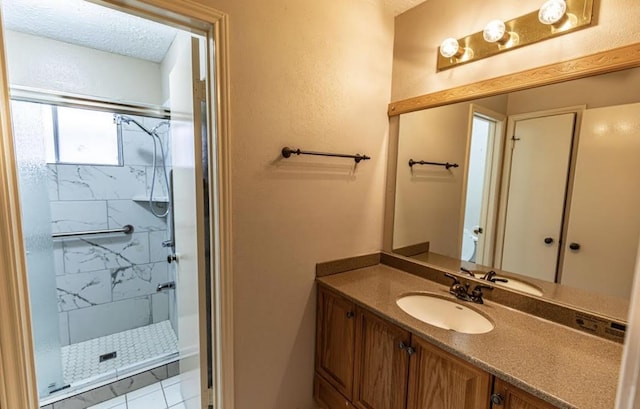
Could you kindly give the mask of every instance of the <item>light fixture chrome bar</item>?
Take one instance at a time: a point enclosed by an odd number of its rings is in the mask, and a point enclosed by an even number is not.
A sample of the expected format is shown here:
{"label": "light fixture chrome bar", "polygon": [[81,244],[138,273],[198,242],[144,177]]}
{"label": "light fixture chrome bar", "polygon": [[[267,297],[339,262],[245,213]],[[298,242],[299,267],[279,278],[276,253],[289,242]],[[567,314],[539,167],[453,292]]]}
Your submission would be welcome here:
{"label": "light fixture chrome bar", "polygon": [[118,229],[94,230],[90,231],[70,232],[58,233],[54,233],[50,236],[54,239],[75,237],[82,236],[93,235],[112,234],[117,233],[132,234],[134,231],[134,227],[128,224]]}

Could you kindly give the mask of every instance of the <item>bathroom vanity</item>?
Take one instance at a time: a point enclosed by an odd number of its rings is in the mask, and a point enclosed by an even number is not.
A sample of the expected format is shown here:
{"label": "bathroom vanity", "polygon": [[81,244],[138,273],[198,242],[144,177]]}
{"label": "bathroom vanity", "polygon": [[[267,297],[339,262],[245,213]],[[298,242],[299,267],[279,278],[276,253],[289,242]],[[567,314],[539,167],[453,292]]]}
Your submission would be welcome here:
{"label": "bathroom vanity", "polygon": [[[318,290],[314,396],[321,408],[404,409],[438,408],[455,409],[545,409],[556,408],[605,409],[614,407],[622,344],[581,332],[487,300],[482,304],[459,301],[449,293],[449,286],[384,264],[375,264],[317,278]],[[424,294],[446,299],[476,311],[491,321],[494,328],[487,333],[469,334],[436,327],[413,317],[398,306],[397,300],[409,294]]]}

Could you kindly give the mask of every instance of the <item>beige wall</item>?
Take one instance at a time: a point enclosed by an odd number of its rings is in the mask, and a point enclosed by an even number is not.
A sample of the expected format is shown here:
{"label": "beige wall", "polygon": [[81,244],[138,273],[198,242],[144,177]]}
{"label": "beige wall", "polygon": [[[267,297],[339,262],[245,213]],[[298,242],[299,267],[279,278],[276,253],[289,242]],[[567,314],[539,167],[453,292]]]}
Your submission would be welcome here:
{"label": "beige wall", "polygon": [[[450,203],[460,203],[464,176],[465,148],[467,139],[469,104],[461,103],[402,115],[399,124],[400,134],[398,150],[393,248],[400,248],[426,241],[430,243],[430,251],[454,257],[459,257],[457,231],[459,219],[460,206],[449,206]],[[460,167],[447,169],[443,167],[420,165],[408,166],[409,159],[442,162],[459,163]]]}
{"label": "beige wall", "polygon": [[496,18],[507,20],[534,10],[542,2],[503,0],[487,0],[471,4],[466,0],[429,0],[397,17],[395,28],[394,60],[392,90],[392,101],[399,100],[481,80],[578,57],[640,41],[638,26],[640,11],[636,0],[606,0],[596,2],[596,20],[593,26],[580,31],[509,51],[496,56],[437,73],[435,69],[437,48],[443,39],[450,36],[458,38],[480,31],[489,20]]}
{"label": "beige wall", "polygon": [[[229,15],[230,39],[233,248],[236,395],[237,409],[307,409],[312,407],[312,384],[315,337],[315,263],[323,261],[379,251],[381,244],[388,119],[385,106],[389,103],[393,39],[393,17],[385,13],[377,0],[300,1],[296,0],[211,0],[211,4]],[[366,154],[374,158],[353,168],[354,162],[346,159],[303,157],[280,160],[280,150],[284,145],[311,150]]]}

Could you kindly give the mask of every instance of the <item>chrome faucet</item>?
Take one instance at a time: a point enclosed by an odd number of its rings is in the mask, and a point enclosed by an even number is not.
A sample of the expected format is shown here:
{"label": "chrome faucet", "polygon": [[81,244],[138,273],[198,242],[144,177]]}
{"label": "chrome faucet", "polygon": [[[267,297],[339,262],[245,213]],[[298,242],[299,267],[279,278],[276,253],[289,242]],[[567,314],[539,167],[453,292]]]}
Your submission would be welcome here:
{"label": "chrome faucet", "polygon": [[445,276],[453,280],[453,283],[448,291],[453,295],[457,297],[456,298],[467,301],[471,301],[471,297],[468,291],[470,285],[469,283],[463,284],[459,281],[457,277],[449,273],[445,273]]}
{"label": "chrome faucet", "polygon": [[453,280],[453,283],[448,291],[457,298],[464,301],[469,301],[480,304],[484,304],[482,289],[488,289],[492,291],[493,287],[489,285],[477,284],[471,292],[469,292],[470,285],[468,282],[463,284],[459,281],[457,277],[449,273],[445,273],[445,276]]}

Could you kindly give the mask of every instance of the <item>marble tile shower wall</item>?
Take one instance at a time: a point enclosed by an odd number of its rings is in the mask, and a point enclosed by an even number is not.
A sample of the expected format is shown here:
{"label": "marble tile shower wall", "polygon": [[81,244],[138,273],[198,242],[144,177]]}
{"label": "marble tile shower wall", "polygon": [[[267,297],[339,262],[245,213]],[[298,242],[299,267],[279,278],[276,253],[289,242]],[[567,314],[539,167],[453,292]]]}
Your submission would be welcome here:
{"label": "marble tile shower wall", "polygon": [[[167,320],[171,314],[169,294],[156,292],[157,285],[175,279],[166,261],[167,249],[162,247],[162,242],[168,239],[167,218],[159,218],[153,215],[146,200],[151,189],[153,145],[151,137],[132,124],[123,124],[123,166],[49,164],[49,192],[53,233],[119,228],[127,224],[133,225],[135,230],[131,235],[88,236],[54,241],[54,254],[61,341],[63,346]],[[157,168],[154,197],[167,196],[161,168]],[[135,117],[148,128],[153,128],[159,119]],[[166,127],[162,129],[163,139],[167,139]],[[159,150],[157,165],[161,166]]]}

